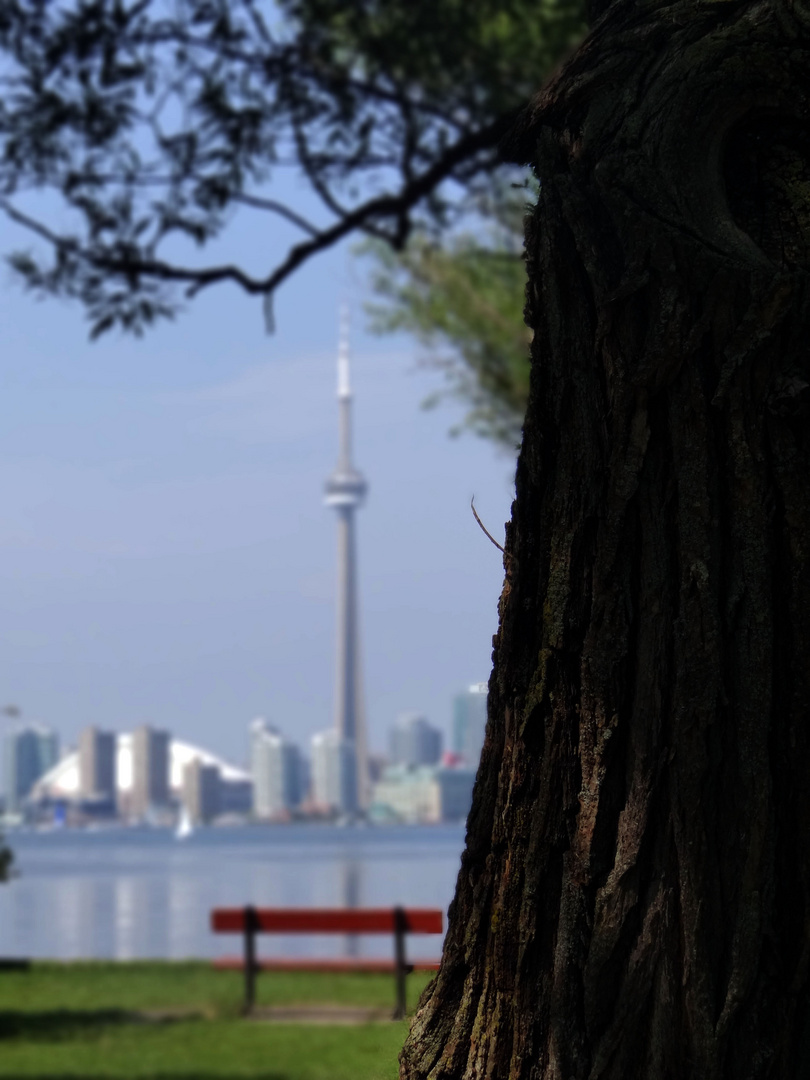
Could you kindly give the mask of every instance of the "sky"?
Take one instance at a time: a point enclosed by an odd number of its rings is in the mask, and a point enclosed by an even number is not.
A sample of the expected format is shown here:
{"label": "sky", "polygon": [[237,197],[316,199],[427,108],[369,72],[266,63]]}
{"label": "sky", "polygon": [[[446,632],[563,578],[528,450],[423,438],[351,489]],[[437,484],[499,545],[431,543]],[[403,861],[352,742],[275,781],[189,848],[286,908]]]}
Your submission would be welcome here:
{"label": "sky", "polygon": [[[449,437],[462,409],[452,403],[427,412],[420,405],[442,378],[419,363],[423,350],[409,337],[377,338],[365,333],[362,303],[369,298],[363,266],[345,246],[304,267],[277,295],[275,335],[267,336],[260,303],[226,284],[203,293],[176,318],[138,339],[112,334],[92,343],[80,307],[27,295],[4,266],[0,271],[0,703],[18,706],[22,719],[52,725],[69,744],[88,723],[123,732],[143,722],[162,727],[240,763],[246,759],[248,723],[262,715],[301,745],[333,722],[336,532],[334,513],[323,506],[323,485],[337,458],[336,357],[340,303],[350,305],[355,459],[369,482],[369,496],[357,519],[362,648],[370,747],[385,750],[388,729],[400,711],[419,711],[449,734],[453,695],[489,675],[503,569],[501,556],[473,522],[470,497],[493,536],[501,538],[513,495],[514,462],[473,435]],[[214,254],[266,268],[287,237],[243,213]],[[13,226],[0,222],[0,252],[33,244]]]}

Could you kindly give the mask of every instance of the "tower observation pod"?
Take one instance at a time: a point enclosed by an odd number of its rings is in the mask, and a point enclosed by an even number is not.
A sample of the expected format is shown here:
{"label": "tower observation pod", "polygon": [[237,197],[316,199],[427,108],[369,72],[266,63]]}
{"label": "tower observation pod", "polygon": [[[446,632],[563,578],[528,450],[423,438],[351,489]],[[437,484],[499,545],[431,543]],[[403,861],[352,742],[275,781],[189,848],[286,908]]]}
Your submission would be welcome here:
{"label": "tower observation pod", "polygon": [[335,693],[335,725],[338,735],[353,747],[356,784],[356,806],[343,808],[348,811],[365,810],[369,801],[366,734],[362,685],[357,588],[357,566],[354,516],[367,492],[367,484],[363,476],[352,464],[351,428],[351,409],[352,395],[349,375],[348,312],[345,306],[341,311],[341,320],[337,367],[337,393],[339,412],[339,450],[337,466],[326,481],[324,503],[336,511],[338,525],[336,670]]}

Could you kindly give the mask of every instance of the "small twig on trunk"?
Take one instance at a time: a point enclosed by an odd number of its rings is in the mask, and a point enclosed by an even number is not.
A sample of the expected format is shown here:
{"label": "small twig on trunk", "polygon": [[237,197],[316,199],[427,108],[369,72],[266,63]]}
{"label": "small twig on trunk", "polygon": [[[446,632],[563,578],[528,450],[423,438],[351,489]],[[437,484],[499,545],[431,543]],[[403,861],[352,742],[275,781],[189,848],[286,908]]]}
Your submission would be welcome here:
{"label": "small twig on trunk", "polygon": [[494,538],[484,525],[476,510],[474,503],[474,494],[471,499],[471,509],[475,519],[481,529],[489,539],[502,553],[506,554],[503,546],[499,543]]}

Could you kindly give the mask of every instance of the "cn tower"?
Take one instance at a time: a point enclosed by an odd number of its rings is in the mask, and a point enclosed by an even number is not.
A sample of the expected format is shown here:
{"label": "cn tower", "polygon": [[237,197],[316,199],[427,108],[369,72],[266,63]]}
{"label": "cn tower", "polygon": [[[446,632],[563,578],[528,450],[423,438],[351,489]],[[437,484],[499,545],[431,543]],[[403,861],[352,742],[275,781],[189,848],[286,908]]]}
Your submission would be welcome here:
{"label": "cn tower", "polygon": [[364,810],[368,805],[368,780],[366,734],[362,686],[357,589],[357,569],[354,516],[367,491],[367,482],[352,462],[351,427],[351,407],[352,397],[349,374],[348,311],[344,306],[341,311],[341,318],[337,368],[337,393],[339,412],[339,450],[337,466],[326,481],[325,504],[335,509],[338,519],[337,610],[335,709],[335,726],[340,737],[353,745],[357,791],[357,809]]}

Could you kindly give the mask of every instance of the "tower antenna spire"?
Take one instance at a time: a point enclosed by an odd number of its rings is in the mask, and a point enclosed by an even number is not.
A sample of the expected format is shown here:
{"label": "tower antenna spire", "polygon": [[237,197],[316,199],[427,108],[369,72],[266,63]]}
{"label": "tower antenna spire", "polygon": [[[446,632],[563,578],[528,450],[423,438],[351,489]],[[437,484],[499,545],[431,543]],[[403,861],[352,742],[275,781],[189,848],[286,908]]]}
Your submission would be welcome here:
{"label": "tower antenna spire", "polygon": [[349,342],[350,312],[348,304],[343,303],[340,308],[338,359],[338,382],[337,391],[339,399],[346,398],[351,396],[349,369]]}

